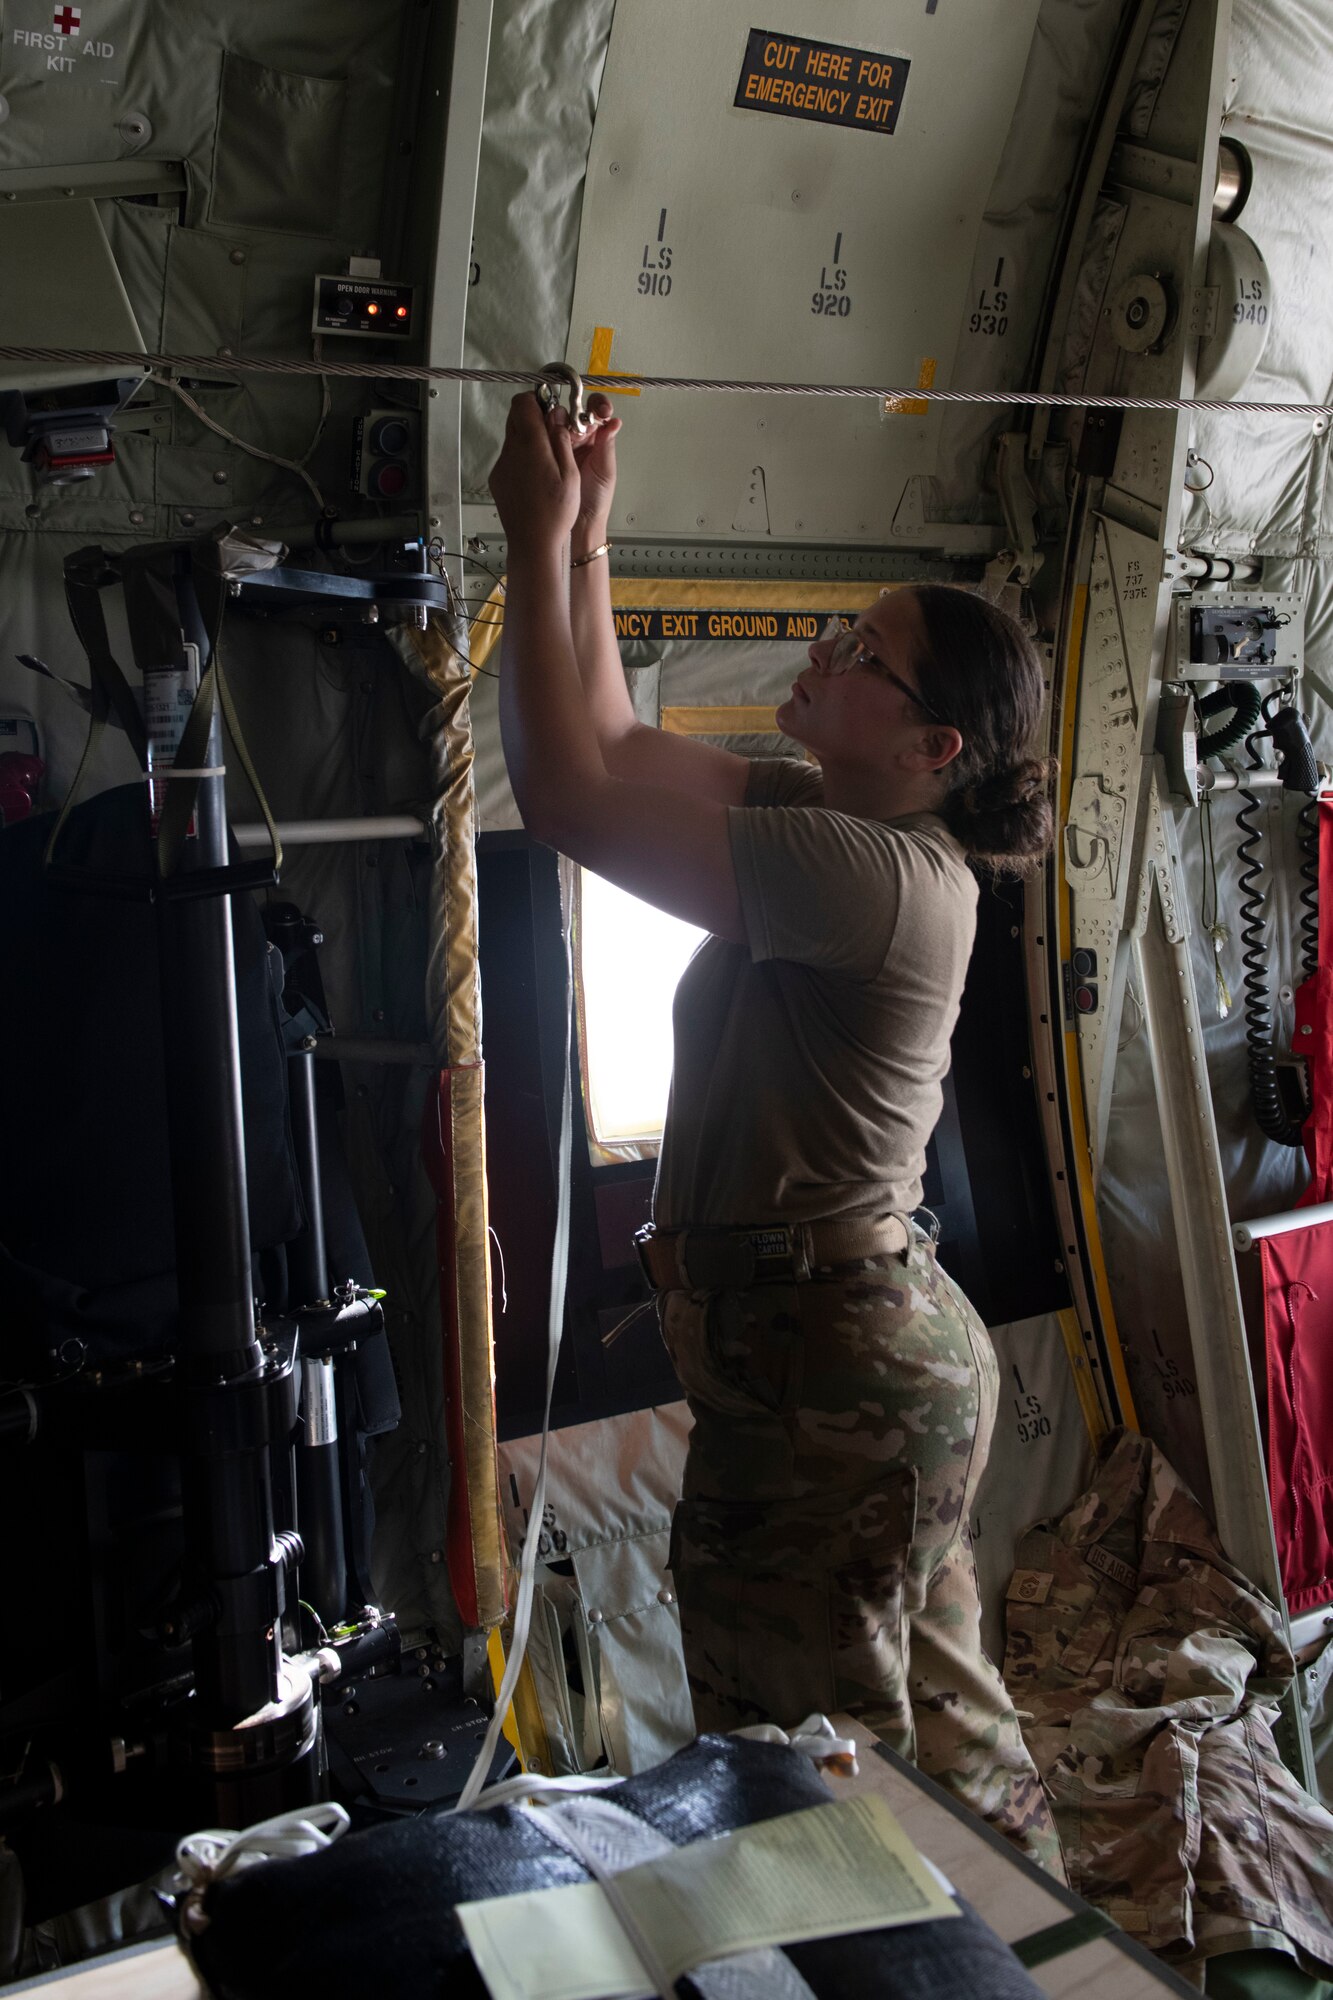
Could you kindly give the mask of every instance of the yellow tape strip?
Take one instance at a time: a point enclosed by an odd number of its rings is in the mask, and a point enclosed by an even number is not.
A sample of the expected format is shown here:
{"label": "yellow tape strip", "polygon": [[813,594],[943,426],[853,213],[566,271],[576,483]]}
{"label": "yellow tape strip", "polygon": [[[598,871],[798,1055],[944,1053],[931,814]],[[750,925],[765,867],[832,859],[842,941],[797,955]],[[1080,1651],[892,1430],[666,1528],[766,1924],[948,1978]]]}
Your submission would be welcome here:
{"label": "yellow tape strip", "polygon": [[590,348],[588,365],[585,372],[591,377],[615,375],[617,385],[615,393],[621,396],[639,396],[643,391],[630,385],[637,377],[615,373],[610,367],[614,328],[598,326],[594,328]]}
{"label": "yellow tape strip", "polygon": [[[885,415],[927,415],[931,407],[929,402],[912,398],[887,397],[884,404]],[[919,367],[917,385],[918,389],[927,390],[934,387],[937,365],[935,357],[924,357]]]}
{"label": "yellow tape strip", "polygon": [[[525,1659],[516,1684],[512,1705],[502,1726],[504,1736],[514,1750],[522,1769],[550,1775],[553,1771],[553,1759],[538,1696],[529,1665]],[[498,1696],[507,1660],[499,1627],[490,1630],[487,1641],[487,1655],[494,1691]]]}
{"label": "yellow tape strip", "polygon": [[778,735],[773,707],[750,706],[728,707],[678,706],[661,709],[660,726],[663,731],[688,736],[710,736],[768,734]]}
{"label": "yellow tape strip", "polygon": [[[1092,1153],[1076,1024],[1064,1028],[1065,1068],[1074,1141],[1074,1162],[1092,1280],[1106,1341],[1110,1369],[1126,1426],[1139,1428],[1123,1356],[1101,1241],[1092,1168]],[[1068,964],[1072,947],[1071,892],[1065,877],[1063,827],[1067,824],[1072,787],[1079,684],[1087,612],[1088,586],[1080,585],[1076,591],[1071,624],[1061,737],[1060,819],[1055,848],[1060,884],[1057,902],[1059,963]],[[1082,1401],[1080,1377],[1086,1370],[1074,1372]],[[1093,1441],[1106,1430],[1104,1419]]]}

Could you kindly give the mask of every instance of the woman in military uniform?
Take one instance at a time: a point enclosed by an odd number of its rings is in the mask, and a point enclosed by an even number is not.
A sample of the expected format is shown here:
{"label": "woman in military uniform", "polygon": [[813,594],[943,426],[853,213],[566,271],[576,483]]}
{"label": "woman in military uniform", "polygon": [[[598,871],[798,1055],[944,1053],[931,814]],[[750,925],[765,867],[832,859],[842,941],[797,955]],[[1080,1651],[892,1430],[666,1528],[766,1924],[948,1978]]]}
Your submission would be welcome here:
{"label": "woman in military uniform", "polygon": [[628,697],[611,615],[608,529],[619,422],[599,397],[585,438],[529,393],[515,398],[491,487],[509,542],[499,711],[511,785],[529,833],[638,896],[712,933],[682,976],[674,1007],[675,1063],[645,1262],[658,1289],[662,1329],[695,1419],[673,1537],[673,1565],[697,1724],[708,1729],[849,1709],[1057,1874],[1059,1844],[1002,1680],[981,1649],[977,1591],[967,1529],[995,1418],[998,1370],[986,1330],[912,1221],[974,934],[978,868],[1015,873],[1044,852],[1052,834],[1046,764],[1028,754],[1043,698],[1040,665],[1020,628],[974,594],[937,585],[896,589],[812,646],[777,722],[815,761],[749,759],[638,723]]}

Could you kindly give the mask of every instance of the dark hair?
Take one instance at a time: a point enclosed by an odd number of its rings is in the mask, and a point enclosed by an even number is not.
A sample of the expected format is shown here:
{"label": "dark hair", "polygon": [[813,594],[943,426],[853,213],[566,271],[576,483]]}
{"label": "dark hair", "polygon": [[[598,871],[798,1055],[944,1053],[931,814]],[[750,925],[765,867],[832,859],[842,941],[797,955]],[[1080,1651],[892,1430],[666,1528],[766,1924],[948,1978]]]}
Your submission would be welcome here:
{"label": "dark hair", "polygon": [[1015,619],[972,591],[949,585],[925,584],[910,586],[925,629],[925,651],[917,672],[929,704],[962,734],[963,747],[948,772],[952,782],[940,812],[976,867],[994,875],[1020,875],[1032,871],[1052,845],[1054,818],[1050,796],[1052,761],[1032,753],[1044,699],[1044,676],[1037,650]]}

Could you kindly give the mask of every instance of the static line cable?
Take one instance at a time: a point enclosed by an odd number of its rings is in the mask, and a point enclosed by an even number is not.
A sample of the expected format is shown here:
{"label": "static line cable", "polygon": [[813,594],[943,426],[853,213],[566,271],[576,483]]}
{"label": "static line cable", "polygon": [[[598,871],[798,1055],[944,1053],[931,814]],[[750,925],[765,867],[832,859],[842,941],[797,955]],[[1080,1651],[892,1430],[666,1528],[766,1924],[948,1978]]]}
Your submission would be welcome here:
{"label": "static line cable", "polygon": [[[1210,412],[1310,419],[1323,429],[1333,416],[1333,403],[1277,403],[1206,399],[1046,393],[1022,390],[946,390],[909,387],[619,374],[584,376],[584,388],[613,391],[623,388],[868,399],[900,405],[926,404]],[[213,379],[226,373],[347,378],[531,386],[543,371],[436,367],[386,362],[374,365],[270,358],[164,355],[127,351],[0,345],[0,361],[25,361],[141,371],[174,370]]]}

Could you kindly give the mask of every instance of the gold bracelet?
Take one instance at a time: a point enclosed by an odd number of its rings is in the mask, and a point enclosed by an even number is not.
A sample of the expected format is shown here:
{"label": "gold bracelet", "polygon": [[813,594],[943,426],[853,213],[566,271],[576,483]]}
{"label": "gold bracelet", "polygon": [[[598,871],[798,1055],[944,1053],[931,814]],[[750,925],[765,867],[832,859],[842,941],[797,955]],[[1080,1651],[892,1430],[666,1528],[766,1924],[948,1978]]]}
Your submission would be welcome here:
{"label": "gold bracelet", "polygon": [[584,566],[603,556],[607,556],[614,543],[608,539],[597,547],[581,557],[571,558],[570,569]]}

